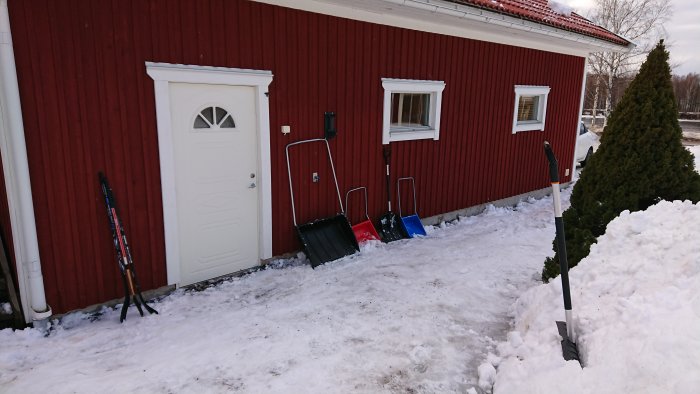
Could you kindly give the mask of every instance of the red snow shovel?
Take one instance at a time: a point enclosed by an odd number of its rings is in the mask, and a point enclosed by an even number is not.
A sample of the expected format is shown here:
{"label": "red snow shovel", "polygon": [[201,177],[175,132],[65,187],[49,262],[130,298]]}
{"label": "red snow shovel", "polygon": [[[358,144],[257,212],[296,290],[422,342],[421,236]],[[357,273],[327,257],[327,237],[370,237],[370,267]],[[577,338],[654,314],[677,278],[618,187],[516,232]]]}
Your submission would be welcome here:
{"label": "red snow shovel", "polygon": [[368,215],[367,198],[367,188],[363,186],[364,187],[357,187],[349,190],[346,194],[345,205],[347,215],[349,207],[348,201],[350,193],[362,190],[364,191],[364,203],[366,220],[357,224],[351,226],[358,243],[363,243],[372,240],[378,240],[380,239],[378,234]]}
{"label": "red snow shovel", "polygon": [[558,164],[555,156],[549,143],[545,140],[544,145],[545,153],[549,162],[549,168],[552,187],[555,216],[556,236],[561,275],[563,297],[564,301],[566,322],[557,321],[556,323],[559,333],[562,338],[561,345],[564,359],[568,361],[572,360],[576,360],[582,365],[576,343],[576,338],[572,316],[572,309],[569,283],[567,253],[566,248],[564,222],[563,224],[560,196],[560,189],[558,169]]}

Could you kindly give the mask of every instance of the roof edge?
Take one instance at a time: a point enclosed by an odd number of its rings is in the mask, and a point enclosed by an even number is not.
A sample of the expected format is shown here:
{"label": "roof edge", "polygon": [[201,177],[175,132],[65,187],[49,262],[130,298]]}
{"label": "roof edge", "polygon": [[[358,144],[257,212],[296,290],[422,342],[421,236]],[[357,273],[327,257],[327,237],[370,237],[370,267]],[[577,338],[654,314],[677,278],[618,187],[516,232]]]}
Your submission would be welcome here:
{"label": "roof edge", "polygon": [[520,18],[483,9],[440,0],[252,0],[257,2],[355,20],[471,39],[571,55],[585,57],[590,53],[607,51],[624,52],[631,50],[631,45],[625,46],[593,37]]}

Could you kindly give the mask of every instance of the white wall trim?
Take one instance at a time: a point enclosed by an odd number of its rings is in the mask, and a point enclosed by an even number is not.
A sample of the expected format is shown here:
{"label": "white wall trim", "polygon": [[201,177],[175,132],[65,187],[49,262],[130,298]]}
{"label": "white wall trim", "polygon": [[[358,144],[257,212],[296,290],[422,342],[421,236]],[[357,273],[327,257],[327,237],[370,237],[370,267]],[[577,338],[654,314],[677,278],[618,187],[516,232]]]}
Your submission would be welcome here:
{"label": "white wall trim", "polygon": [[[382,78],[382,85],[384,89],[382,138],[383,144],[389,144],[390,142],[423,139],[428,139],[439,140],[441,111],[442,93],[445,87],[445,81],[414,80]],[[392,131],[391,124],[391,97],[392,93],[427,93],[431,94],[430,101],[430,128],[413,130],[399,131]]]}
{"label": "white wall trim", "polygon": [[41,266],[28,162],[19,91],[7,4],[5,0],[0,0],[0,145],[12,233],[6,235],[12,237],[14,246],[14,258],[18,279],[18,285],[25,322],[42,321],[51,316],[52,311],[45,298],[45,291]]}
{"label": "white wall trim", "polygon": [[516,46],[572,55],[586,57],[588,53],[604,51],[625,52],[630,51],[634,44],[624,46],[600,39],[484,9],[437,0],[257,0],[253,0],[258,2],[384,25]]}
{"label": "white wall trim", "polygon": [[271,72],[255,70],[146,62],[147,73],[154,81],[161,175],[166,251],[166,260],[168,284],[177,284],[181,281],[180,263],[179,236],[175,182],[175,163],[172,131],[171,126],[170,83],[186,83],[213,84],[237,86],[249,86],[255,88],[258,144],[258,170],[261,175],[258,181],[258,191],[260,211],[259,255],[260,259],[268,259],[272,257],[272,213],[271,178],[269,103],[266,93],[273,76]]}
{"label": "white wall trim", "polygon": [[[545,130],[548,96],[551,87],[545,86],[514,85],[515,94],[513,120],[512,134],[515,134],[522,131]],[[531,96],[537,95],[541,97],[538,110],[540,114],[538,122],[519,123],[517,118],[519,101],[520,97],[526,95]]]}

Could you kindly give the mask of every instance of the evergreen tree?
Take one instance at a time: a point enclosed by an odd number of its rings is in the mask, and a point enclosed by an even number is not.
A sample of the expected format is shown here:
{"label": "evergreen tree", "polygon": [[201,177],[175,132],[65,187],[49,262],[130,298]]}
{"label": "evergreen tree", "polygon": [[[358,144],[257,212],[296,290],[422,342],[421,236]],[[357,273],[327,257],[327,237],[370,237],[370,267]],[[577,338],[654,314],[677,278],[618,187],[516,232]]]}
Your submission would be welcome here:
{"label": "evergreen tree", "polygon": [[[650,53],[614,111],[610,115],[599,148],[587,164],[572,192],[571,205],[563,214],[569,267],[573,267],[589,253],[590,247],[605,231],[607,224],[624,210],[635,211],[643,210],[661,200],[700,200],[700,175],[695,171],[693,155],[681,145],[682,132],[677,119],[678,114],[671,81],[671,74],[668,62],[669,55],[662,40]],[[559,263],[555,240],[555,257],[545,259],[542,277],[545,282],[559,275]]]}

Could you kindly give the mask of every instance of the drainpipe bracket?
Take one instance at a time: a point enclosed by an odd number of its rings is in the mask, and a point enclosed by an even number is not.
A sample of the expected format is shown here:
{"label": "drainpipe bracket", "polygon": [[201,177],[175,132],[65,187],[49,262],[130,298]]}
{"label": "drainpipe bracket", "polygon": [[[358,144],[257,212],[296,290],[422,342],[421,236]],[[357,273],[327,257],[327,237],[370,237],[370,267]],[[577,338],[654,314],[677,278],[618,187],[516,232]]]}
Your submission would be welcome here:
{"label": "drainpipe bracket", "polygon": [[47,319],[51,316],[53,315],[52,308],[48,305],[47,304],[47,309],[44,311],[38,312],[40,311],[32,311],[32,319],[34,322]]}

